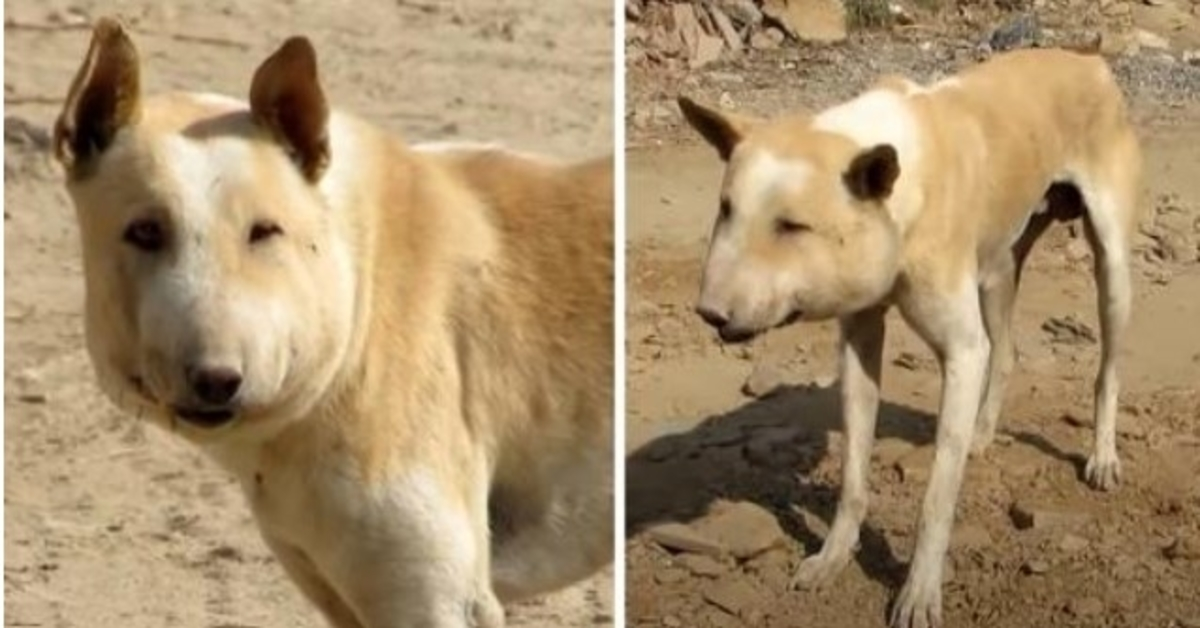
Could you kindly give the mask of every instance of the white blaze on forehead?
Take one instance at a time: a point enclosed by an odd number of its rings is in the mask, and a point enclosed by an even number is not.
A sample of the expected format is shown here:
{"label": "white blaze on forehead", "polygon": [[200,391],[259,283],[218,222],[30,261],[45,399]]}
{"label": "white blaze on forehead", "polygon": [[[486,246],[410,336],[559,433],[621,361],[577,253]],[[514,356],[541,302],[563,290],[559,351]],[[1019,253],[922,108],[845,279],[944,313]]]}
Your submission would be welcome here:
{"label": "white blaze on forehead", "polygon": [[755,149],[748,154],[738,156],[738,165],[728,182],[727,193],[735,213],[739,217],[749,217],[760,213],[772,197],[781,191],[801,189],[813,175],[813,167],[806,161],[795,159],[789,160],[781,159],[765,149]]}
{"label": "white blaze on forehead", "polygon": [[183,229],[194,234],[204,234],[210,229],[213,220],[223,209],[216,193],[221,185],[251,176],[249,161],[252,157],[250,149],[243,139],[232,137],[197,140],[178,135],[164,137],[161,144],[162,156],[159,164],[164,170],[174,197],[170,200]]}

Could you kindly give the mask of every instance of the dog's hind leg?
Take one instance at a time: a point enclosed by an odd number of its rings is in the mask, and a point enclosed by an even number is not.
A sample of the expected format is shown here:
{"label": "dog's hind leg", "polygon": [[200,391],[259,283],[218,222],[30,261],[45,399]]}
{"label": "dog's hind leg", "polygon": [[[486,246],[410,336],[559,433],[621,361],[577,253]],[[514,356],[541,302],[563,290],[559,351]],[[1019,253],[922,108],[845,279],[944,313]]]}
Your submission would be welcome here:
{"label": "dog's hind leg", "polygon": [[[518,516],[511,529],[501,534],[493,533],[491,569],[492,586],[503,603],[524,599],[557,589],[586,577],[611,561],[614,549],[612,469],[611,448],[597,444],[584,450],[586,459],[566,470],[553,474],[552,494],[546,503],[534,508],[535,512]],[[517,512],[529,508],[519,502],[521,495],[511,495],[509,506],[497,505],[496,510],[508,509]]]}
{"label": "dog's hind leg", "polygon": [[1116,417],[1119,385],[1117,363],[1122,337],[1130,315],[1132,296],[1130,270],[1131,238],[1136,225],[1136,201],[1139,169],[1136,141],[1130,132],[1123,142],[1116,142],[1113,148],[1114,157],[1098,172],[1078,183],[1086,207],[1085,232],[1093,251],[1095,280],[1097,285],[1101,339],[1101,355],[1099,371],[1095,381],[1095,425],[1094,448],[1085,468],[1085,479],[1091,487],[1102,490],[1112,490],[1120,481],[1121,467],[1116,448]]}
{"label": "dog's hind leg", "polygon": [[860,528],[866,514],[869,494],[868,478],[879,400],[883,347],[885,330],[883,309],[872,309],[841,320],[841,396],[845,443],[841,493],[835,517],[820,551],[802,562],[793,577],[792,586],[814,587],[828,582],[849,562],[859,538]]}

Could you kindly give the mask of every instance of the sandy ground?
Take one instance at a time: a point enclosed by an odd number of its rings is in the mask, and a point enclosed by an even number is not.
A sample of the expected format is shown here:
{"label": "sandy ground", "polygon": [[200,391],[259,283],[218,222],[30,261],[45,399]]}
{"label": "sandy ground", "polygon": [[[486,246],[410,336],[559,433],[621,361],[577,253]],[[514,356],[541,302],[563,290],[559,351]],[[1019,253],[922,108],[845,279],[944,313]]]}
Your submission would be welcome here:
{"label": "sandy ground", "polygon": [[[794,106],[826,106],[856,90],[874,72],[848,67],[858,58],[877,70],[901,70],[903,55],[861,43],[828,51],[778,51],[668,79],[652,70],[631,72],[631,144],[628,159],[628,544],[627,618],[629,626],[880,626],[906,572],[931,455],[939,379],[933,356],[896,315],[890,319],[881,417],[871,477],[872,502],[856,558],[826,591],[789,591],[788,580],[801,559],[819,548],[836,505],[842,459],[833,324],[802,324],[769,333],[749,346],[723,347],[692,311],[705,243],[715,211],[721,169],[715,154],[681,127],[670,98],[680,91],[761,115]],[[1102,626],[1200,626],[1200,267],[1196,245],[1200,232],[1200,108],[1192,94],[1171,93],[1164,82],[1136,99],[1135,114],[1148,159],[1135,273],[1135,310],[1123,352],[1118,447],[1124,463],[1124,482],[1115,493],[1091,492],[1079,478],[1091,441],[1092,384],[1099,346],[1086,335],[1097,328],[1089,252],[1067,226],[1055,227],[1036,247],[1021,287],[1015,322],[1019,360],[1001,421],[1002,442],[981,459],[970,460],[950,554],[950,579],[943,592],[947,627]],[[669,549],[664,522],[681,522],[703,542],[689,550]],[[1009,512],[1016,503],[1049,516],[1030,529],[1019,529]],[[777,393],[752,399],[740,391],[747,380]],[[1174,66],[1187,84],[1199,69]],[[908,46],[911,59],[935,58]],[[737,556],[737,542],[755,549]]]}
{"label": "sandy ground", "polygon": [[[164,627],[235,628],[322,625],[266,551],[232,480],[186,445],[117,413],[98,395],[82,347],[80,259],[73,217],[56,169],[46,156],[46,135],[88,42],[87,22],[105,10],[131,23],[145,63],[144,83],[149,90],[184,89],[245,95],[254,67],[289,34],[305,33],[315,41],[324,82],[335,103],[415,140],[462,139],[492,141],[566,157],[583,157],[611,151],[612,9],[606,0],[560,3],[525,0],[483,3],[426,0],[387,2],[196,2],[19,0],[5,2],[5,510],[5,625],[60,627]],[[540,602],[512,609],[512,624],[520,626],[581,626],[612,623],[612,573],[607,573]]]}

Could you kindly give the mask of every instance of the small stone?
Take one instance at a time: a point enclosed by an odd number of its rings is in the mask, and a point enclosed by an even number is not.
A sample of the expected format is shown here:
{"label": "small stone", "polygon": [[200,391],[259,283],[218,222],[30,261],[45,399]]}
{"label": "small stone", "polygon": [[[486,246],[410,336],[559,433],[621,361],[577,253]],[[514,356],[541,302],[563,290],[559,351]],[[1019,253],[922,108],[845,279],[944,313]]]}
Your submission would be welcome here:
{"label": "small stone", "polygon": [[1047,561],[1039,559],[1034,559],[1026,562],[1022,567],[1023,572],[1029,575],[1039,575],[1047,573],[1050,569],[1050,565]]}
{"label": "small stone", "polygon": [[736,24],[753,28],[758,26],[763,19],[763,15],[753,0],[717,0],[716,6],[731,18]]}
{"label": "small stone", "polygon": [[695,576],[710,578],[715,578],[727,571],[726,566],[719,561],[709,556],[698,554],[683,554],[678,557],[677,562],[685,569]]}
{"label": "small stone", "polygon": [[991,35],[988,43],[994,51],[1004,51],[1032,46],[1041,40],[1041,30],[1036,16],[1031,13],[1018,16],[994,31]]}
{"label": "small stone", "polygon": [[1089,545],[1089,541],[1082,537],[1072,534],[1065,534],[1059,542],[1058,547],[1063,551],[1069,553],[1076,553],[1085,550]]}
{"label": "small stone", "polygon": [[747,396],[760,399],[768,397],[778,392],[784,386],[784,375],[782,371],[771,364],[760,363],[755,365],[751,373],[743,385],[742,392]]}
{"label": "small stone", "polygon": [[684,552],[688,552],[717,557],[725,553],[725,548],[717,541],[694,530],[689,526],[675,522],[671,522],[654,526],[646,530],[646,535],[649,540],[667,549]]}
{"label": "small stone", "polygon": [[1181,57],[1182,61],[1193,66],[1200,66],[1200,49],[1195,50],[1190,50],[1183,53]]}
{"label": "small stone", "polygon": [[666,628],[682,628],[683,622],[680,618],[674,615],[667,615],[662,618],[661,623]]}
{"label": "small stone", "polygon": [[836,375],[827,373],[823,375],[818,376],[813,380],[813,384],[820,389],[828,389],[834,386],[837,381]]}
{"label": "small stone", "polygon": [[898,460],[895,465],[900,474],[901,481],[905,483],[928,483],[935,453],[933,446],[926,446],[915,449]]}
{"label": "small stone", "polygon": [[759,591],[743,579],[729,579],[719,581],[704,588],[702,594],[707,602],[734,616],[743,617],[763,604],[764,600]]}
{"label": "small stone", "polygon": [[762,7],[763,14],[776,22],[797,39],[804,41],[829,43],[843,40],[847,38],[846,9],[840,0],[764,0]]}
{"label": "small stone", "polygon": [[783,32],[776,28],[770,27],[752,32],[750,39],[750,46],[757,50],[772,50],[777,48],[783,43],[785,36]]}
{"label": "small stone", "polygon": [[1167,558],[1173,561],[1177,560],[1188,561],[1200,560],[1200,542],[1191,537],[1184,537],[1180,536],[1175,538],[1163,551],[1163,555]]}
{"label": "small stone", "polygon": [[752,502],[727,502],[721,501],[714,505],[709,515],[693,524],[700,535],[716,540],[736,558],[743,561],[783,543],[787,537],[774,514]]}
{"label": "small stone", "polygon": [[873,458],[879,462],[883,467],[893,467],[900,460],[914,449],[914,445],[907,441],[896,438],[885,438],[877,440],[872,453]]}
{"label": "small stone", "polygon": [[1067,611],[1072,615],[1078,617],[1091,617],[1102,614],[1106,608],[1103,601],[1095,597],[1086,597],[1071,600],[1067,606]]}
{"label": "small stone", "polygon": [[1018,501],[1013,503],[1008,511],[1016,528],[1021,530],[1030,529],[1075,528],[1081,526],[1089,521],[1091,517],[1085,513],[1061,511],[1038,505]]}
{"label": "small stone", "polygon": [[1043,323],[1042,330],[1049,334],[1051,342],[1070,345],[1093,344],[1097,342],[1097,334],[1090,326],[1071,315],[1062,317],[1051,317]]}
{"label": "small stone", "polygon": [[1157,50],[1170,50],[1170,42],[1164,37],[1143,29],[1136,29],[1133,35],[1135,43],[1142,48]]}
{"label": "small stone", "polygon": [[658,570],[654,575],[655,581],[660,584],[672,584],[680,582],[687,578],[687,573],[680,569],[669,568]]}
{"label": "small stone", "polygon": [[736,54],[741,52],[743,43],[739,34],[733,24],[732,20],[718,7],[714,5],[708,5],[707,8],[709,14],[717,28],[726,48]]}
{"label": "small stone", "polygon": [[915,371],[920,368],[919,358],[913,353],[907,351],[903,351],[893,360],[893,364],[901,368],[908,370]]}
{"label": "small stone", "polygon": [[951,539],[951,547],[955,549],[984,549],[990,547],[993,541],[989,532],[982,526],[970,524],[958,525],[952,532]]}

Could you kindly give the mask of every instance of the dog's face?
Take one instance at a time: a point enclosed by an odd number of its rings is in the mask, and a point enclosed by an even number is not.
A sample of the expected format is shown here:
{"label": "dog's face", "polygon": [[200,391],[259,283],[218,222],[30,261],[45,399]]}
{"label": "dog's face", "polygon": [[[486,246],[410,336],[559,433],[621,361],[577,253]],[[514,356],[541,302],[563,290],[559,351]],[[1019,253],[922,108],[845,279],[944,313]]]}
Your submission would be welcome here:
{"label": "dog's face", "polygon": [[899,173],[896,151],[886,144],[863,150],[844,137],[813,130],[805,119],[797,118],[766,124],[730,116],[681,99],[680,104],[690,124],[714,146],[726,164],[717,217],[709,244],[697,311],[728,341],[745,340],[765,330],[801,319],[818,320],[852,313],[880,301],[891,288],[898,270],[899,236],[883,205]]}
{"label": "dog's face", "polygon": [[55,132],[55,150],[67,173],[67,187],[76,207],[84,259],[88,348],[102,388],[120,407],[164,422],[200,440],[276,419],[294,419],[310,409],[331,377],[348,343],[354,282],[349,254],[332,227],[330,211],[316,185],[329,155],[325,127],[328,114],[316,80],[314,55],[304,40],[291,40],[260,68],[251,91],[251,107],[217,97],[184,94],[141,100],[136,51],[120,26],[106,20],[97,27],[89,54],[76,79]]}

